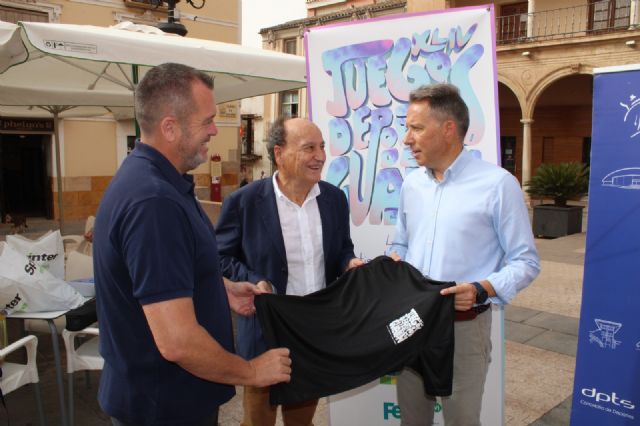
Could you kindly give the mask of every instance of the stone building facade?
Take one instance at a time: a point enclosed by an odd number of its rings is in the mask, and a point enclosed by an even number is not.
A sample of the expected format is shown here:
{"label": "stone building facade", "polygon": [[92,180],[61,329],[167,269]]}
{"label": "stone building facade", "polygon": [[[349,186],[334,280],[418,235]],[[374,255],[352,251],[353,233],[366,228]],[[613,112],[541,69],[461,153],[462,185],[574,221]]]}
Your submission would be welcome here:
{"label": "stone building facade", "polygon": [[[63,201],[65,220],[83,219],[95,213],[103,193],[115,172],[134,144],[135,136],[133,119],[120,119],[111,115],[96,118],[63,118],[60,123],[60,132],[62,165],[60,176],[63,180]],[[33,119],[29,116],[0,116],[0,214],[13,213],[30,216],[58,218],[57,176],[53,150],[53,129],[50,116],[43,112],[42,118]],[[167,19],[167,3],[160,0],[0,0],[0,20],[9,22],[28,21],[93,25],[107,27],[125,21],[156,26]],[[203,0],[194,0],[195,6],[203,6],[198,10],[184,1],[177,4],[181,22],[189,30],[186,36],[232,43],[240,43],[241,0],[218,2]],[[216,121],[220,133],[210,141],[210,153],[219,155],[221,160],[215,173],[221,176],[222,196],[237,188],[240,167],[239,138],[240,118],[238,101],[219,106],[219,114]],[[207,197],[212,174],[212,163],[205,163],[193,171],[203,197]]]}

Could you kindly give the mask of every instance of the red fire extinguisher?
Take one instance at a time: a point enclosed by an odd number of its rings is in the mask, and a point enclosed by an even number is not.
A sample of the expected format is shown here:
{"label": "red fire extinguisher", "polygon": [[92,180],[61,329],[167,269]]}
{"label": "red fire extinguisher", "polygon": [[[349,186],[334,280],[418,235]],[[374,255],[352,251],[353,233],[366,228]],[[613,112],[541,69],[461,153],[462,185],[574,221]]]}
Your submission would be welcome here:
{"label": "red fire extinguisher", "polygon": [[211,167],[211,176],[210,199],[211,201],[220,202],[222,201],[221,190],[221,177],[222,173],[221,166],[221,158],[219,154],[212,154],[210,163]]}

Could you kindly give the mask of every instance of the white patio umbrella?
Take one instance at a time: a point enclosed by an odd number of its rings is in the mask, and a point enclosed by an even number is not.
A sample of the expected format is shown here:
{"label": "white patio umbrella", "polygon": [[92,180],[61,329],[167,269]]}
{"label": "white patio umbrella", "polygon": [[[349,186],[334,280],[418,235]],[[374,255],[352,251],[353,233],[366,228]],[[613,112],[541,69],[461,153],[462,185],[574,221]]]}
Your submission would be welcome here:
{"label": "white patio umbrella", "polygon": [[[305,61],[303,57],[207,40],[180,37],[163,33],[154,28],[127,23],[119,28],[107,28],[83,25],[22,22],[17,25],[0,21],[0,115],[40,116],[37,111],[53,113],[55,129],[59,116],[92,116],[112,113],[116,116],[132,116],[133,94],[136,82],[152,67],[167,62],[183,63],[208,73],[214,78],[216,100],[220,103],[271,93],[305,87]],[[63,225],[62,192],[61,179],[57,179],[61,229]],[[59,142],[56,129],[55,136],[57,173],[60,177]]]}
{"label": "white patio umbrella", "polygon": [[209,73],[215,78],[216,100],[221,103],[254,96],[299,88],[305,85],[305,62],[303,57],[215,41],[181,37],[163,33],[156,28],[128,23],[120,28],[107,28],[84,25],[21,22],[17,28],[14,24],[0,23],[0,86],[64,91],[69,90],[92,90],[131,95],[136,77],[133,65],[138,65],[140,77],[151,67],[167,62],[180,62]]}

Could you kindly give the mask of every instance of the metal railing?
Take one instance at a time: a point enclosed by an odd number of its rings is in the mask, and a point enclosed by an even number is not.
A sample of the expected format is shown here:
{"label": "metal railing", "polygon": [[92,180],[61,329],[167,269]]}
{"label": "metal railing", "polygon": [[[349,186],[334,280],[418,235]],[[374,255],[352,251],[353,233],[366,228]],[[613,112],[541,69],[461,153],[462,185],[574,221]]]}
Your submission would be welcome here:
{"label": "metal railing", "polygon": [[638,0],[608,0],[606,1],[599,1],[579,6],[529,13],[498,17],[496,21],[496,39],[498,44],[506,44],[545,40],[559,39],[606,33],[638,27]]}

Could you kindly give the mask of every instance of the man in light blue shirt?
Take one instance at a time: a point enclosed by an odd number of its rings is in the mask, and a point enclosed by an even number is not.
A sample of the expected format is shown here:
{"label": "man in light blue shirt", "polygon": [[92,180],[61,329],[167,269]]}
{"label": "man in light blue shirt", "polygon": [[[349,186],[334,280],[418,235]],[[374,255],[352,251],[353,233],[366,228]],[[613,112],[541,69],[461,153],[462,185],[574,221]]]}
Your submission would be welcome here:
{"label": "man in light blue shirt", "polygon": [[[391,250],[393,258],[405,260],[434,280],[456,281],[458,285],[441,291],[443,295],[454,294],[456,314],[453,395],[443,399],[443,410],[446,426],[479,426],[483,389],[490,361],[491,343],[490,338],[491,320],[490,303],[507,304],[538,275],[540,267],[522,191],[517,180],[504,169],[476,158],[464,148],[463,141],[469,125],[468,109],[455,86],[446,83],[419,87],[411,93],[407,117],[407,134],[404,142],[411,150],[420,168],[408,175],[403,183],[395,238]],[[398,378],[397,390],[403,426],[432,425],[434,399],[424,393],[421,378],[413,371],[406,368]]]}

